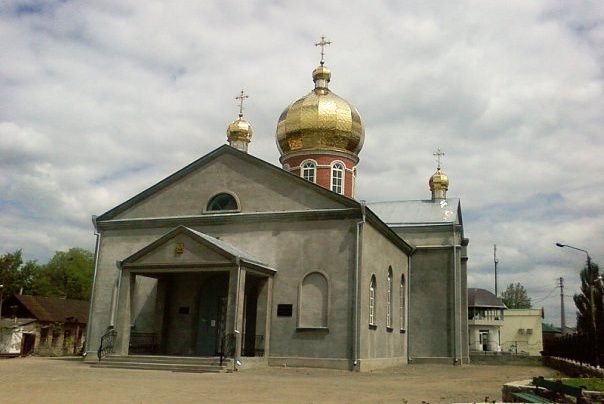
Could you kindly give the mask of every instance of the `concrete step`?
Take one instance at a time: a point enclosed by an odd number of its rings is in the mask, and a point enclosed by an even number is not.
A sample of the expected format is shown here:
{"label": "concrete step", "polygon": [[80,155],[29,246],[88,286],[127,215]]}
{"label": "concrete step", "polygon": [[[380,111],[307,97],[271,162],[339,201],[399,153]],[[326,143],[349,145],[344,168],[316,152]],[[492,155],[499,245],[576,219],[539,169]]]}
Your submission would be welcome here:
{"label": "concrete step", "polygon": [[130,355],[128,356],[109,356],[105,358],[100,362],[92,363],[90,367],[99,368],[111,368],[132,369],[155,370],[162,370],[176,372],[203,373],[217,373],[226,372],[232,362],[226,360],[221,367],[218,358],[181,357],[152,356],[138,355]]}
{"label": "concrete step", "polygon": [[[152,355],[126,355],[122,356],[118,355],[109,355],[102,359],[102,362],[109,362],[113,361],[126,362],[162,363],[181,364],[213,365],[220,365],[220,357],[198,357],[176,356]],[[223,361],[223,366],[232,363],[232,359],[225,358]]]}

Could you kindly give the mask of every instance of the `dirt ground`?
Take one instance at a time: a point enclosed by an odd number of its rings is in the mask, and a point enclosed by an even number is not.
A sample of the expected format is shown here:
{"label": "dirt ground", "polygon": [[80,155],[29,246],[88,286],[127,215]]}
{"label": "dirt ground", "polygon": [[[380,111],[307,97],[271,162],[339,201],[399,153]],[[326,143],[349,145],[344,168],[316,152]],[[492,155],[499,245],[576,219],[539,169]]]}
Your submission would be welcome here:
{"label": "dirt ground", "polygon": [[167,403],[208,402],[305,402],[391,402],[400,403],[483,402],[487,396],[492,400],[501,400],[501,387],[505,382],[525,379],[539,375],[548,376],[557,374],[554,370],[539,366],[503,365],[467,365],[459,367],[448,365],[412,365],[370,373],[359,373],[332,370],[297,368],[267,368],[246,370],[228,374],[198,374],[135,370],[92,368],[80,361],[30,357],[0,360],[0,402],[5,403]]}

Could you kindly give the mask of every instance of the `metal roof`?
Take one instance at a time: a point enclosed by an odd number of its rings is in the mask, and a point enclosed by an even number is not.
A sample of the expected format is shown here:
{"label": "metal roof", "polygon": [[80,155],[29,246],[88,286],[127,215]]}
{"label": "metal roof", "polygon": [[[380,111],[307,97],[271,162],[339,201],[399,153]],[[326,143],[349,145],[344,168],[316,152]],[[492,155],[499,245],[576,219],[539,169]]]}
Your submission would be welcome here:
{"label": "metal roof", "polygon": [[444,200],[417,200],[401,201],[379,202],[368,202],[367,205],[380,219],[389,225],[452,223],[458,222],[458,209],[460,201],[458,198],[448,198]]}
{"label": "metal roof", "polygon": [[497,297],[491,292],[484,289],[476,288],[468,288],[468,307],[476,307],[507,308],[504,304],[501,299]]}

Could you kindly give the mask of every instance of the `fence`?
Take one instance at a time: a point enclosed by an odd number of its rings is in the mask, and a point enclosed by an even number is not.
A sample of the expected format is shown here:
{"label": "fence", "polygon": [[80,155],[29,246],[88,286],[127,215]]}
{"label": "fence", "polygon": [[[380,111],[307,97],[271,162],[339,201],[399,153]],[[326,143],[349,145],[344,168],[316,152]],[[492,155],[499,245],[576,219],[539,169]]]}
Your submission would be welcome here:
{"label": "fence", "polygon": [[548,356],[559,357],[569,359],[594,366],[604,364],[603,346],[598,350],[595,341],[587,335],[579,334],[575,334],[560,337],[545,341],[542,353],[543,356]]}

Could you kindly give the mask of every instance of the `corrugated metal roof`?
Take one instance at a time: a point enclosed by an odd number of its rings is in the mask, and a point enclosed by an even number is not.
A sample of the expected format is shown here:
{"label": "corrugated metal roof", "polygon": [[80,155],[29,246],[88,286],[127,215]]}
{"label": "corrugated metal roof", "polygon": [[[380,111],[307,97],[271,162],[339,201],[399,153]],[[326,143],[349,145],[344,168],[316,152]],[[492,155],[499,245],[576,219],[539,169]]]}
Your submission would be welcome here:
{"label": "corrugated metal roof", "polygon": [[402,201],[380,202],[368,202],[366,205],[383,221],[389,225],[404,224],[423,224],[446,223],[455,223],[457,220],[458,208],[460,202],[458,198],[449,198],[445,200],[416,200]]}
{"label": "corrugated metal roof", "polygon": [[38,321],[59,322],[76,322],[84,324],[87,323],[89,303],[88,301],[68,299],[64,299],[56,297],[47,297],[24,295],[14,295],[14,298],[20,302]]}
{"label": "corrugated metal roof", "polygon": [[501,299],[497,297],[492,293],[484,289],[476,288],[468,288],[468,307],[485,307],[502,308],[506,308]]}

